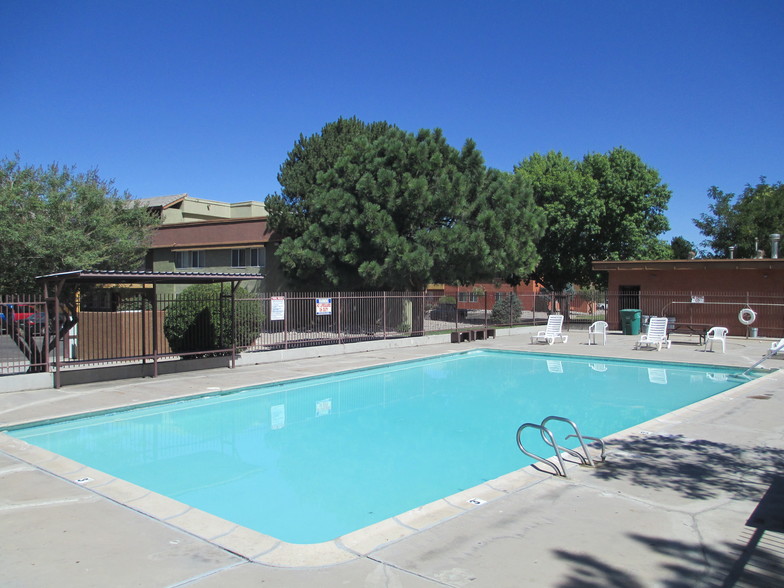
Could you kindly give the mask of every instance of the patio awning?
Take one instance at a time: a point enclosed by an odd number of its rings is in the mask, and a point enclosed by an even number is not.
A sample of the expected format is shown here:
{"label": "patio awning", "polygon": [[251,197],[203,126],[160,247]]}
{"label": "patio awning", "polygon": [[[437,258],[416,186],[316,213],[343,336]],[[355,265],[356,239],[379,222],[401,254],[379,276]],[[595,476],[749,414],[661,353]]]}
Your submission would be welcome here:
{"label": "patio awning", "polygon": [[[37,281],[43,284],[46,300],[53,300],[55,311],[55,324],[59,324],[60,298],[63,288],[69,284],[172,284],[231,283],[230,293],[231,301],[230,309],[232,325],[235,319],[234,299],[236,290],[240,283],[247,280],[263,280],[264,276],[259,274],[229,273],[173,272],[98,270],[74,270],[36,277]],[[153,360],[153,377],[158,376],[158,362],[159,358],[158,337],[152,337],[152,354],[142,356],[142,360],[149,357]],[[54,345],[55,361],[55,370],[54,377],[55,387],[59,389],[61,382],[60,345]],[[158,333],[158,313],[157,296],[152,296],[150,301],[152,305],[152,333]],[[232,337],[232,347],[223,351],[231,351],[231,367],[235,367],[236,344]],[[45,346],[46,361],[48,365],[48,346]],[[54,296],[50,299],[50,286],[54,291]]]}

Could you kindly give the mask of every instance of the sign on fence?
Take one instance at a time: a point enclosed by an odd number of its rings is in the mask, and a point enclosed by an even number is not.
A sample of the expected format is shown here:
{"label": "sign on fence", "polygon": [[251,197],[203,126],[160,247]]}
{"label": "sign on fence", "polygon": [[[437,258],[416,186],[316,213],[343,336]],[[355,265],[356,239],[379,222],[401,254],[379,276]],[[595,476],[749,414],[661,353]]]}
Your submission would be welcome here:
{"label": "sign on fence", "polygon": [[316,298],[316,315],[332,315],[332,307],[331,298]]}
{"label": "sign on fence", "polygon": [[285,297],[279,296],[274,296],[270,298],[270,319],[274,321],[277,320],[285,320]]}

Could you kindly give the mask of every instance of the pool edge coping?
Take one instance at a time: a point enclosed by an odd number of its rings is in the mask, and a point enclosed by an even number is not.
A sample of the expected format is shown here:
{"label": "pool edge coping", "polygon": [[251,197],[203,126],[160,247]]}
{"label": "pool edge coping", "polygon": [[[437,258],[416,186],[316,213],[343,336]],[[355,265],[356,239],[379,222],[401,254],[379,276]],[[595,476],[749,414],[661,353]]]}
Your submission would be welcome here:
{"label": "pool edge coping", "polygon": [[[98,417],[108,414],[147,408],[170,403],[183,402],[216,396],[222,396],[244,392],[251,388],[283,385],[309,379],[327,377],[377,369],[387,366],[421,362],[452,356],[465,355],[477,352],[524,354],[541,355],[543,352],[524,349],[500,349],[470,348],[468,349],[439,353],[425,357],[409,358],[391,362],[383,359],[368,365],[334,372],[328,370],[306,375],[278,380],[273,379],[262,384],[252,384],[226,389],[215,387],[209,387],[203,392],[187,392],[162,399],[150,400],[119,404],[94,411],[66,413],[58,416],[33,420],[18,420],[0,424],[0,433],[31,427],[49,425],[76,419]],[[586,360],[592,358],[602,361],[621,363],[670,364],[701,369],[713,367],[719,370],[733,370],[739,367],[719,364],[706,364],[668,360],[654,360],[630,358],[622,358],[599,355],[572,355],[565,353],[552,352],[548,349],[546,355],[564,359]],[[761,376],[777,372],[780,368],[758,369],[753,370]]]}
{"label": "pool edge coping", "polygon": [[[367,556],[394,543],[497,500],[548,480],[555,482],[567,480],[539,470],[532,464],[468,489],[423,505],[329,541],[311,544],[289,543],[239,525],[31,444],[0,431],[0,451],[36,470],[42,471],[91,493],[172,527],[252,562],[276,567],[293,568],[311,568],[337,565]],[[730,389],[604,437],[608,441],[663,434],[673,421],[689,413],[702,412],[711,405],[727,403],[776,374],[776,370]],[[566,471],[580,466],[569,460]]]}

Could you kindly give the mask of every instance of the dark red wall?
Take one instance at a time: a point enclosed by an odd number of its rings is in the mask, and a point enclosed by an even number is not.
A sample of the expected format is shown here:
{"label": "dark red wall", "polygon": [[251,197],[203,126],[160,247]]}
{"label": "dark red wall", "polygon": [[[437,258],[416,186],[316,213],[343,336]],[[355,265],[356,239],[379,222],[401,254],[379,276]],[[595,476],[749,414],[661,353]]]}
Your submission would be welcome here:
{"label": "dark red wall", "polygon": [[621,329],[618,310],[631,304],[632,298],[617,294],[625,287],[640,287],[639,304],[643,314],[675,317],[676,321],[727,327],[733,336],[746,336],[751,332],[738,319],[739,310],[750,307],[758,315],[751,327],[756,328],[758,337],[784,338],[784,259],[763,259],[758,260],[703,260],[648,262],[598,262],[594,268],[608,271],[610,297],[608,311],[608,321],[613,329]]}

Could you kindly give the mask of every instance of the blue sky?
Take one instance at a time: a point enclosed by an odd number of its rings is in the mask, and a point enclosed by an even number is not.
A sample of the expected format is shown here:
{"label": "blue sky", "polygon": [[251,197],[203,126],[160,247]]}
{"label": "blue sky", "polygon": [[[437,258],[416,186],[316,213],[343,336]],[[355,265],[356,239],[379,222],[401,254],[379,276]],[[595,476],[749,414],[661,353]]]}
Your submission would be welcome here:
{"label": "blue sky", "polygon": [[712,184],[733,193],[765,176],[772,182],[784,179],[784,1],[655,1],[382,2],[326,2],[78,1],[2,0],[0,6],[0,157],[19,153],[24,164],[75,164],[80,171],[96,168],[120,190],[141,197],[180,193],[224,201],[260,200],[279,189],[276,173],[300,134],[311,135],[339,116],[388,121],[408,131],[439,127],[454,147],[473,137],[489,165],[508,171],[533,152],[560,151],[573,158],[623,145],[660,173],[673,192],[668,213],[672,230],[663,237],[682,235],[693,241],[702,240],[691,219],[708,210],[707,190]]}

